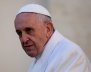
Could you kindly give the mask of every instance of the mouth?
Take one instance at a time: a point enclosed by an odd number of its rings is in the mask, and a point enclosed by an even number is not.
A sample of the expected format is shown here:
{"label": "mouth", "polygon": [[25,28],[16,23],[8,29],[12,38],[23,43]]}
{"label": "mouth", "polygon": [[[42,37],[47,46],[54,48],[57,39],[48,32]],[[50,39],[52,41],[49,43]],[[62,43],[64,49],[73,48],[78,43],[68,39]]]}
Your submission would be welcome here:
{"label": "mouth", "polygon": [[34,45],[24,45],[26,46],[22,46],[25,48],[30,48]]}
{"label": "mouth", "polygon": [[34,49],[34,45],[26,45],[24,46],[23,47],[25,51],[30,51]]}
{"label": "mouth", "polygon": [[22,47],[24,48],[24,49],[27,55],[33,57],[34,53],[35,53],[35,49],[34,45],[27,45]]}
{"label": "mouth", "polygon": [[31,47],[33,45],[26,45],[23,47]]}

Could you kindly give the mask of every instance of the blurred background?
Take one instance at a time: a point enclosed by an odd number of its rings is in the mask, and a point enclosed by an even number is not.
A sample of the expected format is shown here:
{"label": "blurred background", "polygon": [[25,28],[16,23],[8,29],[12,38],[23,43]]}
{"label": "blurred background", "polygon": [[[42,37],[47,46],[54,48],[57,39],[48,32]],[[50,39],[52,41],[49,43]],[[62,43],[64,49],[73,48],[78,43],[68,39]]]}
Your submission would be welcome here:
{"label": "blurred background", "polygon": [[90,60],[91,61],[91,43],[91,0],[0,0],[0,72],[27,72],[29,66],[32,60],[32,58],[28,57],[23,50],[20,44],[20,42],[17,35],[16,35],[14,27],[14,20],[17,12],[23,5],[31,3],[35,3],[40,4],[44,6],[48,9],[51,14],[53,18],[52,19],[54,23],[55,28],[59,30],[63,35],[76,43],[81,47],[86,54]]}

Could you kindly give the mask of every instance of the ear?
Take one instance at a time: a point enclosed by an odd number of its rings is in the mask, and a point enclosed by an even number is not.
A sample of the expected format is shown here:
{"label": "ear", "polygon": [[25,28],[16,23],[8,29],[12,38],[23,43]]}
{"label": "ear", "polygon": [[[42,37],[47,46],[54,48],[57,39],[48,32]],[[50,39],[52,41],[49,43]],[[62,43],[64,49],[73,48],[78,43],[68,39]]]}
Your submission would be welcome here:
{"label": "ear", "polygon": [[53,24],[52,23],[48,23],[46,24],[47,34],[47,38],[48,38],[52,35],[53,31]]}

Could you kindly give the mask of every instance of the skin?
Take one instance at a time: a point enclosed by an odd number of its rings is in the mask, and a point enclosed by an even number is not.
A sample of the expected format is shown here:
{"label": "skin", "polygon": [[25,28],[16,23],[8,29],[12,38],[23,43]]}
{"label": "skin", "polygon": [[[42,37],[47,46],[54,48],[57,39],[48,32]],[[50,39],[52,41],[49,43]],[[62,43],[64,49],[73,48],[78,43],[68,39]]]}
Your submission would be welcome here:
{"label": "skin", "polygon": [[43,51],[45,47],[44,47],[50,38],[54,31],[53,29],[53,25],[50,19],[48,21],[48,17],[47,19],[46,16],[40,14],[34,13],[21,13],[17,15],[15,19],[15,26],[16,32],[18,35],[22,46],[24,50],[27,54],[28,55],[32,57],[36,57],[42,54]]}

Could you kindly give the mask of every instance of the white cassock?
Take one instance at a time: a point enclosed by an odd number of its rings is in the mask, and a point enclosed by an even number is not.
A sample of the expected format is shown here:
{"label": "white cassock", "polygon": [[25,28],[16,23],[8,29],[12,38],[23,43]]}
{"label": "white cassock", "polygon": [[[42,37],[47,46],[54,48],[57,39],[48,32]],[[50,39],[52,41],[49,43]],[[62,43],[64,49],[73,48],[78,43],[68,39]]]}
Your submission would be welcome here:
{"label": "white cassock", "polygon": [[79,46],[74,43],[70,41],[64,37],[57,31],[56,30],[46,45],[44,51],[40,57],[36,59],[35,60],[30,67],[28,72],[91,72],[90,69],[90,63],[88,59]]}

